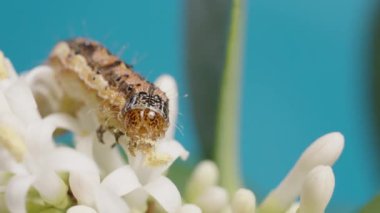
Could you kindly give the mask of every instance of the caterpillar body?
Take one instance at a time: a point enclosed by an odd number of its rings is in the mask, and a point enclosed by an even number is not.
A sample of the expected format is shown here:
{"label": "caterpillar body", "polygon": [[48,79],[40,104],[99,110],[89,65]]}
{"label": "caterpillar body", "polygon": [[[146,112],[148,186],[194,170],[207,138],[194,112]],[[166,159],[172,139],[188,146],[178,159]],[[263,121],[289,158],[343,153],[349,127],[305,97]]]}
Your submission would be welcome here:
{"label": "caterpillar body", "polygon": [[67,96],[76,102],[73,106],[88,104],[97,105],[97,115],[100,126],[97,131],[99,140],[102,141],[103,133],[108,130],[115,134],[116,139],[122,135],[126,135],[128,139],[128,150],[134,155],[135,151],[150,152],[154,145],[155,141],[163,137],[169,125],[169,100],[164,92],[134,71],[132,67],[111,53],[103,46],[97,42],[83,38],[77,38],[61,42],[56,45],[51,54],[47,63],[53,68],[58,82]]}

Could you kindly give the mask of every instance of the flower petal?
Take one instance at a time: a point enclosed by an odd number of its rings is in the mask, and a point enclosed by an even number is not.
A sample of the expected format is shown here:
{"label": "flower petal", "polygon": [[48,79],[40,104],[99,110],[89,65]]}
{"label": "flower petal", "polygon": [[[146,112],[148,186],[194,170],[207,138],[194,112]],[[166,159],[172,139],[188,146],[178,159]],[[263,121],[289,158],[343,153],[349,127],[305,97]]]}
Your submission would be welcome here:
{"label": "flower petal", "polygon": [[28,84],[34,91],[35,87],[45,88],[44,89],[44,90],[48,90],[52,97],[60,97],[64,94],[63,93],[62,89],[57,85],[57,82],[55,78],[55,72],[50,66],[44,65],[40,65],[27,72],[23,77]]}
{"label": "flower petal", "polygon": [[33,97],[33,95],[30,89],[27,85],[23,80],[18,80],[10,86],[5,92],[5,96],[10,107],[14,114],[16,115],[22,120],[27,123],[30,123],[39,119],[40,119],[40,116],[38,112],[36,103]]}
{"label": "flower petal", "polygon": [[0,123],[0,148],[4,148],[13,156],[16,161],[21,162],[25,155],[27,151],[27,148],[24,142],[22,137],[15,131],[11,128],[6,125]]}
{"label": "flower petal", "polygon": [[57,148],[45,158],[46,160],[46,166],[56,171],[78,171],[94,173],[100,174],[99,173],[97,166],[94,161],[91,160],[91,159],[84,155],[78,152],[73,149],[65,147],[60,147],[58,148]]}
{"label": "flower petal", "polygon": [[66,213],[97,213],[97,211],[90,207],[82,205],[75,205],[77,206],[70,207],[67,211]]}
{"label": "flower petal", "polygon": [[291,204],[295,201],[296,197],[300,194],[302,185],[308,173],[315,167],[319,165],[333,165],[340,155],[344,146],[344,137],[339,132],[334,132],[325,135],[319,138],[306,149],[292,169],[278,187],[272,191],[264,201],[260,207],[260,211],[275,211],[282,212],[289,208]]}
{"label": "flower petal", "polygon": [[13,177],[12,177],[8,184],[7,189],[6,187],[5,198],[6,204],[10,212],[25,213],[26,213],[26,197],[29,189],[33,182],[35,178],[33,176],[27,175],[17,175]]}
{"label": "flower petal", "polygon": [[[125,163],[124,159],[121,156],[117,147],[113,147],[108,144],[103,144],[99,142],[98,142],[96,137],[93,137],[92,139],[93,155],[94,159],[97,163],[101,169],[101,170],[107,174],[120,167],[124,165]],[[112,135],[113,139],[114,141],[114,137]]]}
{"label": "flower petal", "polygon": [[72,171],[71,173],[70,171],[69,182],[70,188],[74,196],[77,200],[79,204],[89,205],[90,206],[94,205],[95,200],[95,196],[94,195],[96,191],[100,184],[100,178],[98,174],[89,172]]}
{"label": "flower petal", "polygon": [[301,198],[300,205],[298,212],[301,213],[317,213],[324,212],[326,207],[332,196],[335,184],[335,180],[333,172],[330,166],[318,166],[312,170],[307,176],[302,188]]}
{"label": "flower petal", "polygon": [[52,205],[58,207],[67,197],[68,188],[64,182],[55,172],[51,171],[46,171],[36,177],[36,179],[33,184],[34,187],[39,193],[43,199],[43,200]]}
{"label": "flower petal", "polygon": [[169,163],[173,163],[178,157],[180,157],[184,160],[188,159],[189,153],[178,141],[174,140],[169,140],[171,141],[164,141],[158,144],[156,148],[156,152],[160,153],[164,153],[169,155],[173,160]]}
{"label": "flower petal", "polygon": [[0,92],[0,114],[4,115],[9,114],[13,113],[12,112],[12,111],[7,102],[7,100],[5,96],[2,92],[1,90]]}
{"label": "flower petal", "polygon": [[[138,174],[144,173],[144,175],[139,175],[139,177],[144,176],[143,180],[147,180],[150,181],[158,177],[164,173],[174,162],[179,156],[182,156],[187,159],[188,153],[183,147],[180,143],[174,140],[170,140],[172,141],[168,141],[162,142],[157,144],[155,152],[156,153],[160,155],[169,156],[170,160],[165,164],[158,165],[147,165],[143,163],[140,167]],[[137,161],[132,159],[131,164],[136,171],[136,167],[134,167],[133,162]],[[143,184],[146,181],[142,181]],[[142,162],[144,161],[140,161],[138,162]],[[131,157],[134,158],[136,157]]]}
{"label": "flower petal", "polygon": [[145,154],[138,152],[137,152],[134,157],[131,153],[128,152],[128,146],[124,143],[119,144],[121,145],[126,152],[128,157],[128,160],[129,164],[131,167],[135,172],[139,179],[140,183],[144,185],[145,184],[148,182],[152,172],[157,167],[151,167],[145,164]]}
{"label": "flower petal", "polygon": [[12,79],[17,77],[17,74],[14,69],[12,64],[9,59],[5,57],[2,51],[0,51],[0,81],[5,81],[9,79]]}
{"label": "flower petal", "polygon": [[157,85],[167,96],[169,100],[169,117],[170,125],[165,135],[164,141],[165,140],[170,140],[174,137],[178,112],[178,90],[177,85],[174,79],[174,78],[169,75],[162,75],[155,81],[155,85]]}
{"label": "flower petal", "polygon": [[23,164],[21,164],[17,163],[13,157],[14,156],[11,156],[9,152],[3,149],[0,149],[0,170],[6,171],[17,174],[26,174],[28,173],[26,169]]}
{"label": "flower petal", "polygon": [[15,69],[12,63],[9,59],[10,58],[5,58],[5,64],[6,68],[10,74],[10,77],[13,78],[13,79],[18,77],[18,74]]}
{"label": "flower petal", "polygon": [[67,114],[61,113],[53,113],[55,114],[48,115],[48,116],[44,118],[44,122],[48,123],[56,128],[60,128],[71,131],[77,134],[81,133],[81,129],[78,125],[75,119]]}
{"label": "flower petal", "polygon": [[147,201],[149,197],[149,195],[143,188],[139,188],[135,190],[128,194],[123,197],[128,204],[128,205],[133,211],[134,212],[145,212],[147,209]]}
{"label": "flower petal", "polygon": [[79,121],[81,127],[85,129],[88,133],[93,132],[99,127],[99,124],[97,116],[96,110],[93,109],[93,106],[88,105],[90,106],[84,105],[77,113],[77,117]]}
{"label": "flower petal", "polygon": [[116,194],[104,187],[100,187],[99,189],[98,187],[96,194],[95,193],[96,199],[96,203],[97,209],[99,213],[111,213],[109,212],[116,213],[125,213],[130,212],[130,210],[128,206],[124,200],[122,199]]}
{"label": "flower petal", "polygon": [[93,145],[96,143],[93,143],[93,139],[92,135],[82,136],[75,135],[74,139],[75,143],[75,149],[86,156],[91,159],[94,159],[93,152]]}
{"label": "flower petal", "polygon": [[36,67],[29,71],[25,73],[22,77],[27,83],[31,88],[36,101],[38,102],[39,112],[44,116],[45,116],[53,112],[61,111],[62,104],[61,103],[63,99],[64,92],[57,82],[56,76],[54,71],[50,67],[45,65],[40,66]]}
{"label": "flower petal", "polygon": [[43,121],[45,120],[39,120],[41,121],[34,122],[28,125],[25,129],[25,134],[28,138],[25,140],[25,144],[26,144],[31,155],[35,157],[39,157],[40,156],[45,154],[43,153],[51,153],[55,146],[53,139],[53,133],[56,128],[56,127],[46,122]]}
{"label": "flower petal", "polygon": [[180,208],[181,204],[181,196],[177,188],[173,182],[169,179],[166,177],[162,176],[148,183],[148,184],[144,186],[145,191],[149,194],[162,206],[164,210],[170,213],[175,212]]}
{"label": "flower petal", "polygon": [[107,188],[112,191],[119,196],[122,196],[129,193],[137,188],[141,186],[137,177],[132,169],[129,165],[118,168],[103,179],[101,185]]}
{"label": "flower petal", "polygon": [[[27,72],[23,77],[24,77],[28,84],[32,84],[36,82],[41,81],[48,83],[51,83],[52,79],[50,79],[50,76],[53,76],[53,72],[55,72],[48,66],[44,65],[40,65]],[[49,78],[46,77],[49,76]]]}

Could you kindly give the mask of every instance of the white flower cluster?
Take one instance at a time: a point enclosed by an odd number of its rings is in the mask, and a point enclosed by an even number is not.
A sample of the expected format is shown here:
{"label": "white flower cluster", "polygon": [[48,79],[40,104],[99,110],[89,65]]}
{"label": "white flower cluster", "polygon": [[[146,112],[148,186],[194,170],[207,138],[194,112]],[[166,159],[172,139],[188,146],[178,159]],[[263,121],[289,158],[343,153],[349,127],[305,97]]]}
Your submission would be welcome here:
{"label": "white flower cluster", "polygon": [[[204,212],[217,213],[251,213],[256,211],[262,213],[323,213],[332,196],[335,184],[335,179],[331,167],[339,157],[344,147],[344,139],[341,134],[335,132],[323,136],[319,138],[306,149],[297,162],[285,178],[264,200],[260,205],[256,206],[256,199],[253,192],[244,188],[237,190],[230,200],[226,189],[217,185],[219,176],[218,167],[211,161],[203,161],[196,167],[188,183],[185,196],[186,200],[199,206]],[[299,196],[300,201],[296,201]]]}
{"label": "white flower cluster", "polygon": [[[54,85],[52,70],[46,66],[39,66],[23,76],[18,76],[9,60],[0,52],[0,212],[23,213],[28,212],[111,213],[137,212],[220,213],[246,213],[257,212],[264,213],[281,212],[296,213],[323,213],[333,193],[335,182],[331,167],[341,154],[344,144],[343,136],[339,133],[330,133],[316,140],[302,155],[293,168],[277,188],[273,190],[263,202],[257,206],[254,193],[247,189],[238,189],[230,199],[226,190],[218,185],[219,173],[218,169],[212,161],[203,161],[196,167],[187,184],[183,199],[175,184],[164,174],[178,157],[186,159],[189,153],[174,138],[175,125],[178,103],[176,82],[169,76],[162,76],[155,82],[170,98],[170,117],[171,125],[164,139],[157,142],[156,151],[170,157],[170,161],[163,165],[153,165],[147,164],[146,156],[140,153],[133,156],[109,145],[115,142],[112,135],[104,135],[106,144],[98,143],[96,135],[97,122],[94,110],[84,106],[74,118],[67,114],[54,113],[42,118],[39,112],[35,98],[44,97],[41,101],[49,111],[60,106],[55,104],[62,94]],[[72,131],[74,138],[74,147],[59,145],[53,140],[53,134],[61,129]],[[128,164],[123,154],[127,154]]]}
{"label": "white flower cluster", "polygon": [[[85,108],[74,118],[67,114],[55,113],[42,118],[39,112],[32,91],[52,99],[57,98],[59,91],[55,90],[51,80],[51,69],[46,66],[37,67],[24,76],[18,77],[9,60],[0,53],[0,212],[22,213],[27,212],[55,212],[84,213],[89,212],[114,213],[155,211],[176,212],[182,211],[182,201],[179,191],[173,182],[163,174],[178,157],[187,158],[188,153],[178,142],[173,139],[177,102],[177,90],[175,82],[170,76],[162,76],[155,83],[170,96],[170,107],[173,111],[170,115],[171,125],[164,139],[157,142],[156,151],[170,157],[170,161],[166,164],[153,166],[148,165],[144,155],[138,152],[135,156],[128,155],[128,164],[118,149],[99,143],[95,132],[97,124],[93,115],[93,110]],[[75,147],[70,147],[56,144],[53,139],[53,133],[58,129],[69,130],[74,133]],[[114,143],[114,137],[105,135],[106,144]],[[29,85],[34,85],[32,90]]]}

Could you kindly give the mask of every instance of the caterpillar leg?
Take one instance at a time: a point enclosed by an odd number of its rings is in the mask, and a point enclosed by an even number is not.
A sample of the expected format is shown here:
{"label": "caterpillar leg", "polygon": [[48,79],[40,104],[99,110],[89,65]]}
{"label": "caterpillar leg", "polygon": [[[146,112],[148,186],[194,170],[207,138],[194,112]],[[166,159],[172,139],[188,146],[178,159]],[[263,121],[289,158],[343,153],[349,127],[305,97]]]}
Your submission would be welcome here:
{"label": "caterpillar leg", "polygon": [[106,131],[106,130],[103,125],[100,125],[97,129],[96,131],[97,137],[100,143],[101,142],[102,144],[106,144],[105,143],[103,139],[103,136]]}
{"label": "caterpillar leg", "polygon": [[113,134],[115,139],[115,142],[112,146],[112,148],[116,146],[117,143],[119,143],[119,138],[123,135],[125,134],[119,130],[115,128],[113,128],[112,131]]}
{"label": "caterpillar leg", "polygon": [[114,136],[115,140],[115,141],[111,146],[112,148],[115,147],[119,140],[119,139],[124,133],[117,129],[113,127],[105,127],[102,125],[101,125],[97,128],[96,132],[98,140],[103,144],[105,144],[104,137],[105,132],[109,132]]}

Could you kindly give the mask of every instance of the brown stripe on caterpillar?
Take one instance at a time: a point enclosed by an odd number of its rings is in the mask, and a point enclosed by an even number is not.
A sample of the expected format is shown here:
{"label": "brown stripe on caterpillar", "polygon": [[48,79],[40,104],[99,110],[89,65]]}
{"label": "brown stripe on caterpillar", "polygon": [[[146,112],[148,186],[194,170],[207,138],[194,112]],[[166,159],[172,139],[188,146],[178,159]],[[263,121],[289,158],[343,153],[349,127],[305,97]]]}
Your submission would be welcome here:
{"label": "brown stripe on caterpillar", "polygon": [[[137,150],[148,152],[154,144],[153,142],[163,137],[169,125],[168,108],[168,99],[164,92],[154,85],[132,70],[132,67],[125,63],[117,57],[111,54],[107,49],[97,42],[82,38],[76,38],[71,40],[60,42],[54,49],[48,62],[56,71],[58,79],[61,79],[61,84],[72,84],[67,80],[62,80],[67,76],[74,75],[83,87],[89,88],[88,92],[93,93],[97,96],[96,100],[91,102],[97,102],[99,107],[98,112],[98,119],[101,124],[103,129],[109,129],[113,132],[121,132],[127,136],[130,140],[129,152],[133,153]],[[64,89],[68,96],[73,96],[79,99],[87,99],[86,94],[79,98],[78,92],[68,87]]]}

